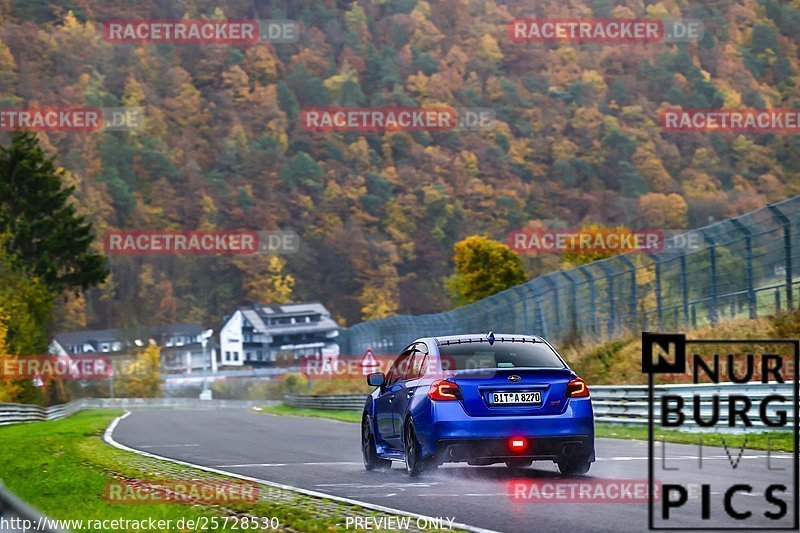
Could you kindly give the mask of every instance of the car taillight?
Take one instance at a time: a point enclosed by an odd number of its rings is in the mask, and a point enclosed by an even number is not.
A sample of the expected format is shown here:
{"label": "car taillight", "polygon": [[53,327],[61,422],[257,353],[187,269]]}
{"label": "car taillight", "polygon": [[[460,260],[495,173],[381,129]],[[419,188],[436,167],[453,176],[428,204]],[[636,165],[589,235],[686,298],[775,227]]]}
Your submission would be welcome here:
{"label": "car taillight", "polygon": [[575,378],[568,383],[566,390],[566,397],[574,398],[585,397],[589,397],[589,390],[584,380],[580,378]]}
{"label": "car taillight", "polygon": [[528,442],[526,438],[520,437],[512,437],[509,441],[509,448],[513,451],[519,452],[527,450]]}
{"label": "car taillight", "polygon": [[427,396],[433,400],[445,401],[462,399],[462,397],[460,389],[458,385],[449,381],[443,379],[439,379],[434,381],[431,385]]}

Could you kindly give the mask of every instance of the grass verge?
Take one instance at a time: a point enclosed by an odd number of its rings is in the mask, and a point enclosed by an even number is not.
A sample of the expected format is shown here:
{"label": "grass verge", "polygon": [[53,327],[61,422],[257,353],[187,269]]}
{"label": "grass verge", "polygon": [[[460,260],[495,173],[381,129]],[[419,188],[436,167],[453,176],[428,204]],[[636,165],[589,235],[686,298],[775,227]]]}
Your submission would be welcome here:
{"label": "grass verge", "polygon": [[[670,430],[662,430],[655,428],[653,437],[657,441],[664,440],[668,442],[688,444],[697,444],[700,437],[704,446],[716,446],[721,447],[725,445],[729,448],[741,448],[744,444],[747,449],[793,452],[794,438],[791,431],[777,431],[766,433],[755,433],[744,435],[739,434],[693,433]],[[595,428],[596,436],[610,438],[648,440],[648,429],[646,425],[637,426],[616,424],[596,423]]]}
{"label": "grass verge", "polygon": [[361,422],[361,411],[345,410],[326,410],[316,409],[298,408],[282,404],[276,405],[262,406],[262,412],[277,415],[300,416],[318,418],[325,418],[348,422]]}
{"label": "grass verge", "polygon": [[[361,422],[361,411],[333,411],[314,409],[297,408],[282,404],[274,406],[263,406],[263,412],[279,415],[304,416],[319,418],[328,418],[351,422]],[[792,432],[788,431],[777,431],[768,433],[754,433],[746,436],[746,448],[757,450],[767,450],[789,452],[793,450],[794,442]],[[596,423],[595,430],[597,437],[625,439],[648,440],[647,426],[632,426],[602,423]],[[702,437],[704,446],[721,446],[726,445],[730,448],[740,448],[745,442],[745,435],[703,433]],[[691,444],[696,444],[701,434],[668,430],[657,430],[655,436],[656,440],[663,439],[668,442]]]}
{"label": "grass verge", "polygon": [[[173,503],[143,503],[123,505],[107,501],[104,496],[109,481],[137,480],[150,481],[181,480],[222,481],[230,478],[123,451],[108,445],[102,439],[103,432],[120,411],[83,411],[63,420],[0,427],[0,479],[11,491],[53,519],[66,520],[107,520],[123,519],[132,521],[171,520],[172,527],[160,529],[164,531],[178,531],[178,520],[217,520],[216,531],[240,531],[245,528],[243,517],[277,517],[280,530],[319,532],[343,528],[346,516],[383,516],[379,513],[360,507],[265,486],[260,487],[260,499],[257,503],[216,505]],[[143,531],[129,523],[127,527],[90,527],[94,531]]]}

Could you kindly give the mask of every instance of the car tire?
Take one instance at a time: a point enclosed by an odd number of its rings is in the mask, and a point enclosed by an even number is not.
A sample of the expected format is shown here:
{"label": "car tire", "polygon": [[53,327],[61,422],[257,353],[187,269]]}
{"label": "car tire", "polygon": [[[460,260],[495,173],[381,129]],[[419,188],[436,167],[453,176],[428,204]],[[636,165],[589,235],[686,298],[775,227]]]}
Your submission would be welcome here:
{"label": "car tire", "polygon": [[437,466],[432,457],[425,459],[420,458],[421,448],[416,438],[415,432],[411,420],[406,423],[403,433],[403,439],[406,470],[411,477],[418,477],[424,474],[435,470]]}
{"label": "car tire", "polygon": [[391,460],[387,460],[379,458],[377,453],[375,441],[372,434],[368,416],[364,415],[362,422],[362,430],[361,434],[362,440],[362,453],[365,469],[368,471],[385,471],[391,469]]}
{"label": "car tire", "polygon": [[528,459],[513,459],[505,461],[505,464],[509,469],[514,470],[529,467],[531,466],[533,461]]}
{"label": "car tire", "polygon": [[591,463],[588,458],[562,458],[557,463],[559,470],[562,475],[583,475],[587,473],[591,467]]}

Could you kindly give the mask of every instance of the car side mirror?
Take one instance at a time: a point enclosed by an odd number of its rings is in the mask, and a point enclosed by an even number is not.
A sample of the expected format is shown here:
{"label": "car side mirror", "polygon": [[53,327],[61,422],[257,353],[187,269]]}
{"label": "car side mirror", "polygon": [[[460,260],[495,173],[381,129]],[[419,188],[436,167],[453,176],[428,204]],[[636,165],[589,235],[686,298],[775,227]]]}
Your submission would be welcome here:
{"label": "car side mirror", "polygon": [[385,376],[383,372],[375,372],[377,373],[372,373],[368,375],[367,380],[368,385],[374,387],[378,387],[382,386],[385,382]]}

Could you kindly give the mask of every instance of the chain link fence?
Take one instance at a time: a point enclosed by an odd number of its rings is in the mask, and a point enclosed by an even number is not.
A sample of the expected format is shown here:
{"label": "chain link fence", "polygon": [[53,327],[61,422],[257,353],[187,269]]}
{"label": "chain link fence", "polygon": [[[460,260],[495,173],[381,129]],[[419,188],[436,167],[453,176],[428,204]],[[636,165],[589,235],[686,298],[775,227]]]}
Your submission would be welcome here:
{"label": "chain link fence", "polygon": [[630,331],[675,331],[742,318],[753,318],[793,308],[800,294],[795,294],[794,270],[800,248],[794,245],[800,232],[800,195],[746,214],[666,239],[657,253],[632,252],[542,276],[474,303],[445,312],[415,316],[403,315],[363,322],[341,331],[339,340],[343,354],[362,354],[369,348],[378,353],[396,353],[417,337],[492,331],[500,332],[538,334],[556,342],[580,338],[614,339]]}

